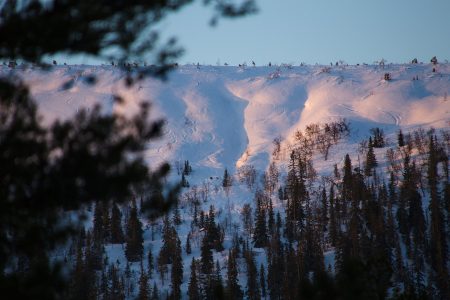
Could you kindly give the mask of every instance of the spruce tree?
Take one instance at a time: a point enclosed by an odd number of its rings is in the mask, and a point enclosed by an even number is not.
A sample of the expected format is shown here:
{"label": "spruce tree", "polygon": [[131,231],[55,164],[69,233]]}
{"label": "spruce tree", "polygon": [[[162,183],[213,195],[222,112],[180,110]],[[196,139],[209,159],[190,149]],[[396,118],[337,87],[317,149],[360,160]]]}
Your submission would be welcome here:
{"label": "spruce tree", "polygon": [[94,235],[90,232],[88,232],[86,239],[85,257],[86,263],[86,267],[89,273],[91,271],[98,271],[102,269],[103,258],[104,250],[104,246],[102,242],[97,240],[93,238]]}
{"label": "spruce tree", "polygon": [[344,161],[343,173],[342,188],[341,197],[336,199],[336,205],[338,209],[337,211],[337,216],[340,224],[343,219],[348,219],[347,213],[348,209],[348,204],[352,202],[353,196],[352,198],[353,190],[353,180],[352,163],[350,158],[348,154],[346,154]]}
{"label": "spruce tree", "polygon": [[247,273],[247,288],[246,293],[247,299],[252,300],[259,300],[260,298],[260,290],[258,282],[259,279],[258,276],[257,268],[255,263],[253,251],[247,248],[244,254],[245,259],[246,263]]}
{"label": "spruce tree", "polygon": [[175,251],[173,254],[173,258],[171,276],[171,285],[172,291],[171,298],[174,299],[180,299],[181,297],[181,291],[180,287],[182,283],[183,275],[182,252],[181,243],[180,239],[176,236],[176,244]]}
{"label": "spruce tree", "polygon": [[93,221],[93,230],[92,228],[93,235],[93,239],[99,243],[103,243],[104,241],[105,228],[104,227],[104,211],[105,211],[103,207],[104,206],[103,202],[97,201],[95,203]]}
{"label": "spruce tree", "polygon": [[376,159],[373,147],[372,139],[370,138],[369,137],[369,142],[367,154],[366,156],[365,173],[366,176],[370,176],[372,175],[372,171],[377,165],[378,164]]}
{"label": "spruce tree", "polygon": [[190,165],[188,160],[186,160],[184,164],[183,173],[183,174],[188,175],[190,175],[192,171],[192,169],[191,165]]}
{"label": "spruce tree", "polygon": [[401,129],[400,128],[398,135],[398,145],[399,147],[403,147],[405,144],[404,140],[404,136]]}
{"label": "spruce tree", "polygon": [[221,273],[221,269],[220,265],[219,260],[216,260],[215,271],[215,273],[212,279],[211,283],[211,287],[213,291],[212,297],[215,299],[224,299],[224,290],[222,277]]}
{"label": "spruce tree", "polygon": [[143,235],[142,224],[138,218],[137,209],[135,201],[133,201],[131,209],[129,218],[127,224],[126,238],[126,242],[125,255],[128,261],[132,262],[136,262],[141,260],[143,255]]}
{"label": "spruce tree", "polygon": [[73,268],[71,276],[71,280],[68,297],[75,300],[79,299],[82,300],[87,298],[86,289],[90,283],[87,276],[86,271],[86,267],[83,255],[83,251],[80,243],[79,242],[77,249],[74,268]]}
{"label": "spruce tree", "polygon": [[212,252],[211,249],[211,245],[209,241],[207,236],[205,235],[202,240],[201,245],[201,255],[200,266],[200,270],[203,275],[208,276],[212,274],[213,269],[214,265]]}
{"label": "spruce tree", "polygon": [[231,178],[229,174],[227,169],[225,168],[222,182],[222,186],[225,188],[230,187],[231,185]]}
{"label": "spruce tree", "polygon": [[330,214],[329,221],[329,235],[330,241],[332,246],[336,246],[338,235],[338,226],[336,214],[337,209],[336,209],[334,193],[334,187],[335,186],[331,185],[329,195],[329,210]]}
{"label": "spruce tree", "polygon": [[216,224],[215,219],[215,209],[213,205],[210,205],[208,216],[207,220],[205,220],[206,225],[206,235],[211,248],[213,248],[217,251],[222,251],[223,249],[223,233],[221,230],[220,226]]}
{"label": "spruce tree", "polygon": [[122,215],[116,203],[113,203],[111,215],[111,243],[116,244],[120,244],[124,242],[124,236],[122,226]]}
{"label": "spruce tree", "polygon": [[110,288],[110,298],[108,299],[115,300],[124,300],[125,298],[125,293],[124,286],[120,279],[119,272],[118,268],[117,268],[113,265],[112,264],[109,271],[110,277],[110,283],[111,281]]}
{"label": "spruce tree", "polygon": [[262,199],[263,196],[261,192],[257,192],[255,196],[257,203],[255,219],[256,222],[255,227],[253,238],[253,242],[255,247],[258,248],[262,248],[266,246],[268,237],[267,236],[266,218],[265,209],[263,206]]}
{"label": "spruce tree", "polygon": [[140,275],[139,284],[139,288],[137,300],[149,300],[150,296],[148,282],[148,278],[146,273],[144,270],[142,263],[141,264]]}
{"label": "spruce tree", "polygon": [[170,223],[168,216],[166,216],[163,221],[162,240],[162,246],[158,258],[158,265],[165,265],[173,263],[173,254],[176,250],[176,231],[174,227]]}
{"label": "spruce tree", "polygon": [[266,291],[266,286],[265,271],[264,266],[262,263],[260,266],[260,271],[259,273],[260,277],[261,293],[261,297],[265,299],[266,297],[267,292]]}
{"label": "spruce tree", "polygon": [[[271,237],[270,245],[268,249],[267,262],[267,288],[269,292],[270,299],[281,299],[281,289],[283,284],[283,280],[282,276],[284,272],[285,264],[283,246],[280,239],[279,229],[277,233]],[[280,220],[277,224],[281,223],[281,218],[279,212],[277,215],[277,219]]]}
{"label": "spruce tree", "polygon": [[322,188],[321,199],[321,222],[323,230],[325,231],[327,226],[328,220],[328,211],[332,208],[329,208],[328,201],[328,199],[326,193],[325,187]]}
{"label": "spruce tree", "polygon": [[152,280],[154,268],[154,260],[153,256],[152,251],[153,250],[149,249],[147,259],[147,266],[148,278]]}
{"label": "spruce tree", "polygon": [[296,238],[301,230],[304,219],[304,213],[303,206],[308,200],[308,194],[305,183],[306,179],[306,163],[304,158],[298,153],[292,151],[288,168],[287,182],[286,186],[287,190],[286,229],[285,227],[287,237],[291,242],[293,238]]}
{"label": "spruce tree", "polygon": [[275,223],[275,217],[273,207],[273,203],[271,197],[269,199],[268,216],[268,224],[267,222],[269,232],[272,236],[274,233],[276,224]]}
{"label": "spruce tree", "polygon": [[187,235],[186,242],[185,250],[187,255],[191,254],[191,244],[190,240],[191,234],[190,231]]}
{"label": "spruce tree", "polygon": [[190,278],[188,286],[188,296],[190,300],[199,300],[201,299],[200,294],[198,278],[197,273],[197,262],[193,256],[190,269]]}
{"label": "spruce tree", "polygon": [[103,241],[106,243],[110,242],[111,238],[111,220],[109,212],[109,202],[104,202],[102,206],[103,212],[102,216],[103,226]]}
{"label": "spruce tree", "polygon": [[239,300],[243,298],[243,293],[239,284],[238,279],[238,272],[236,258],[236,252],[234,249],[230,249],[228,255],[227,269],[226,290],[226,298],[230,300]]}
{"label": "spruce tree", "polygon": [[156,283],[155,281],[152,289],[152,293],[151,300],[160,300],[160,296],[158,288],[156,284]]}
{"label": "spruce tree", "polygon": [[442,207],[438,187],[438,177],[437,166],[438,162],[436,142],[434,136],[430,134],[428,165],[428,181],[430,192],[430,202],[429,206],[430,214],[430,240],[431,266],[433,270],[437,285],[439,289],[441,298],[445,298],[450,297],[450,293],[449,278],[447,266],[448,250],[445,231],[444,218],[442,211]]}
{"label": "spruce tree", "polygon": [[344,202],[350,202],[352,198],[353,184],[353,180],[352,163],[350,158],[348,154],[346,154],[344,161],[344,166],[343,171],[344,175],[343,176],[342,195]]}

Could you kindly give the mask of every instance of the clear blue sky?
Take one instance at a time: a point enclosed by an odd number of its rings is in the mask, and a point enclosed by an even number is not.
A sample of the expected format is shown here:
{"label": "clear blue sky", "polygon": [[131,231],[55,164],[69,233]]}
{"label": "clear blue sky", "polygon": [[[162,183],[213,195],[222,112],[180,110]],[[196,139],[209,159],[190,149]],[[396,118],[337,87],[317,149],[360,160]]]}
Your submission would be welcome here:
{"label": "clear blue sky", "polygon": [[206,9],[200,4],[191,5],[180,12],[164,20],[161,27],[165,36],[177,36],[179,43],[187,50],[179,63],[191,63],[214,64],[218,61],[236,65],[240,63],[255,61],[257,65],[271,63],[296,63],[305,62],[309,64],[319,63],[326,64],[340,60],[350,64],[363,63],[371,63],[382,58],[390,62],[402,63],[416,57],[421,61],[428,62],[434,54],[441,60],[450,59],[450,0],[258,0],[260,10],[258,14],[239,19],[231,20],[221,19],[217,27],[209,27],[208,22],[212,14],[211,9]]}

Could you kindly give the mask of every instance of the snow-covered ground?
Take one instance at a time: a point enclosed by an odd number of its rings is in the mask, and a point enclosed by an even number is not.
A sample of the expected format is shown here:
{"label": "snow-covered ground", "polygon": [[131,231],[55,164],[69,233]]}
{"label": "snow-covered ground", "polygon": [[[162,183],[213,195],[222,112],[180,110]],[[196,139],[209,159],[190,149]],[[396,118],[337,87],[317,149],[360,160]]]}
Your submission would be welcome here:
{"label": "snow-covered ground", "polygon": [[[355,66],[242,67],[192,66],[181,66],[171,73],[166,82],[148,78],[127,89],[123,82],[124,73],[119,68],[110,66],[57,66],[48,72],[30,68],[18,68],[14,70],[0,66],[0,75],[17,75],[24,78],[38,102],[40,110],[46,121],[69,117],[82,107],[88,107],[96,103],[101,103],[106,111],[120,111],[133,114],[142,100],[150,100],[153,105],[153,118],[163,117],[167,121],[164,138],[150,145],[145,156],[152,165],[164,161],[189,160],[196,172],[206,176],[221,175],[225,167],[233,171],[235,167],[250,163],[262,170],[268,166],[274,138],[289,139],[297,129],[302,129],[310,123],[322,123],[344,117],[352,124],[351,143],[368,136],[370,128],[379,127],[388,135],[396,132],[400,128],[406,131],[419,126],[441,128],[450,126],[450,64],[438,64],[434,73],[432,64],[380,66],[371,65]],[[116,104],[112,97],[113,92],[122,95],[126,101],[125,105]],[[98,80],[97,85],[89,85],[82,79],[94,74]],[[385,73],[390,73],[392,80],[386,82],[383,78]],[[61,88],[68,80],[73,83],[69,89]]]}
{"label": "snow-covered ground", "polygon": [[[340,165],[346,153],[357,155],[358,142],[369,137],[371,128],[377,127],[383,130],[391,144],[395,144],[398,129],[408,132],[419,127],[450,128],[450,64],[440,64],[435,67],[430,64],[403,64],[399,65],[326,66],[258,67],[181,66],[172,72],[166,82],[148,78],[128,88],[123,83],[125,74],[121,69],[111,66],[56,66],[50,71],[21,67],[14,70],[0,65],[0,76],[20,76],[30,85],[32,93],[39,105],[40,112],[47,123],[59,118],[69,118],[81,108],[100,103],[105,112],[120,112],[131,114],[136,111],[141,101],[148,100],[152,103],[152,118],[164,118],[166,122],[163,138],[148,145],[145,156],[151,166],[167,161],[174,165],[189,160],[194,172],[188,177],[191,186],[208,187],[209,196],[217,211],[216,220],[223,222],[230,211],[233,222],[238,221],[242,204],[253,202],[253,191],[249,191],[244,184],[235,184],[228,194],[222,191],[221,180],[225,167],[233,175],[238,167],[251,164],[260,172],[265,171],[271,162],[274,138],[280,138],[285,145],[292,141],[294,133],[312,123],[324,123],[344,118],[350,122],[351,135],[332,148],[327,162],[320,156],[315,157],[314,166],[321,175],[330,175],[334,164]],[[187,289],[190,263],[192,256],[199,257],[199,241],[193,239],[193,254],[184,256],[184,270],[183,291]],[[184,246],[190,227],[190,215],[185,209],[183,215],[184,223],[176,229]],[[153,242],[148,227],[145,233],[145,250],[152,248],[156,257],[161,243],[159,234]],[[122,245],[107,246],[111,261],[124,260]],[[385,159],[385,149],[376,149],[376,155],[382,167]],[[95,85],[88,85],[83,78],[94,74],[98,81]],[[228,251],[214,254],[223,267]],[[115,103],[111,94],[119,94],[125,98],[124,104]],[[326,263],[334,261],[334,251],[326,254]],[[231,246],[231,236],[226,235],[225,249]],[[257,257],[258,265],[265,261],[262,251]],[[172,180],[181,180],[174,167]],[[385,73],[390,73],[391,81],[383,80]],[[63,85],[70,81],[72,86],[64,90]],[[205,202],[202,209],[207,210],[211,202]],[[276,209],[281,203],[274,203]]]}

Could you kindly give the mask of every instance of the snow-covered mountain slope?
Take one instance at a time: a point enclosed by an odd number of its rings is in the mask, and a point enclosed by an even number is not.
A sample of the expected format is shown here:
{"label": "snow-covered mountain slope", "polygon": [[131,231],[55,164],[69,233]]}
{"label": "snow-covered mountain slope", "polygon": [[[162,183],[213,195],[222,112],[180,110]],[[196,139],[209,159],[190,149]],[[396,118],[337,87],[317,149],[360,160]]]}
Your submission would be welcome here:
{"label": "snow-covered mountain slope", "polygon": [[[150,163],[156,164],[162,161],[190,161],[199,176],[221,175],[225,167],[233,169],[249,162],[262,171],[268,166],[274,138],[280,137],[288,142],[297,129],[303,129],[306,125],[344,118],[350,121],[352,133],[348,144],[356,143],[368,136],[370,128],[379,127],[389,136],[400,129],[408,130],[418,126],[441,128],[450,126],[450,64],[440,64],[436,67],[429,64],[413,65],[365,66],[347,66],[249,67],[181,66],[171,73],[167,82],[151,79],[146,79],[127,89],[123,83],[124,73],[119,68],[110,66],[57,66],[48,72],[36,69],[20,67],[14,70],[0,66],[0,75],[18,75],[26,80],[39,104],[40,112],[48,122],[58,118],[66,118],[72,115],[81,107],[88,107],[100,102],[106,111],[135,112],[141,100],[150,100],[153,105],[153,118],[163,117],[167,122],[164,138],[150,145],[145,156]],[[113,100],[112,93],[117,93],[125,97],[125,105],[116,104]],[[90,75],[95,75],[99,81],[94,85],[89,85],[83,80]],[[391,80],[386,82],[383,78],[385,73],[390,73]],[[62,88],[67,81],[73,81],[69,89]]]}
{"label": "snow-covered mountain slope", "polygon": [[[191,187],[183,189],[179,199],[182,221],[176,232],[184,244],[190,234],[192,254],[183,253],[184,274],[181,289],[185,300],[189,277],[189,266],[193,257],[200,258],[201,228],[192,229],[192,204],[188,199],[194,197],[201,201],[199,210],[208,211],[210,203],[214,205],[217,222],[225,229],[224,251],[214,252],[214,261],[219,259],[221,267],[226,265],[228,250],[232,247],[234,232],[249,239],[241,225],[243,206],[254,202],[256,186],[251,188],[237,181],[227,190],[221,186],[225,167],[234,176],[238,167],[252,164],[261,176],[273,158],[274,139],[282,140],[282,158],[276,162],[282,176],[277,187],[283,187],[286,173],[286,162],[289,157],[289,144],[295,143],[294,134],[312,123],[325,123],[345,118],[350,124],[351,134],[332,147],[327,160],[319,153],[313,154],[314,166],[319,176],[315,183],[321,183],[320,175],[332,175],[334,163],[342,167],[345,154],[349,153],[355,165],[361,163],[358,154],[359,143],[369,137],[371,128],[377,127],[383,130],[387,138],[387,147],[375,149],[379,175],[387,177],[389,172],[386,149],[397,147],[396,136],[400,128],[404,133],[423,127],[450,128],[450,64],[421,65],[357,66],[240,67],[182,66],[173,71],[166,82],[148,78],[128,88],[124,85],[125,72],[114,66],[56,66],[50,71],[21,67],[14,69],[0,66],[0,76],[19,76],[29,85],[46,123],[70,117],[83,107],[89,108],[99,102],[106,113],[119,112],[131,115],[136,112],[141,101],[148,100],[152,103],[152,119],[162,118],[166,120],[163,138],[150,143],[145,154],[150,166],[167,160],[175,167],[171,179],[179,181],[182,175],[176,173],[176,167],[188,159],[193,171],[188,177]],[[151,251],[157,257],[162,244],[161,223],[152,223],[142,217],[144,225],[144,253]],[[126,265],[123,244],[107,244],[105,249],[110,263],[120,262],[121,267]],[[335,249],[325,244],[323,250],[325,266],[334,271]],[[170,292],[170,283],[156,275],[152,281],[164,295]],[[274,210],[284,216],[286,204],[276,196],[274,190],[269,195],[273,200]],[[263,248],[254,248],[257,266],[264,264],[267,270],[267,258]],[[241,263],[239,277],[241,286],[246,287],[245,267]],[[429,197],[424,193],[422,206],[424,211],[429,207]],[[97,79],[96,85],[89,85],[85,79],[94,74]],[[125,101],[121,104],[114,100],[113,94],[120,94]],[[140,271],[139,262],[130,267],[137,275]],[[390,73],[391,81],[384,80],[385,73]],[[134,298],[136,292],[131,292],[128,298]],[[128,207],[121,207],[127,216]],[[318,199],[317,193],[310,198]],[[254,186],[260,185],[259,179]]]}

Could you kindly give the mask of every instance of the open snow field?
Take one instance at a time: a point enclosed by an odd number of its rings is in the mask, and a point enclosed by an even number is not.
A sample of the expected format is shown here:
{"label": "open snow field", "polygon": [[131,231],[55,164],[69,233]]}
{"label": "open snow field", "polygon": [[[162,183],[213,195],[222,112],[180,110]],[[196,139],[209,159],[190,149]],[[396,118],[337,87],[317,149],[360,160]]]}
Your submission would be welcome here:
{"label": "open snow field", "polygon": [[[306,125],[344,118],[350,121],[352,134],[347,144],[356,143],[368,136],[370,128],[380,127],[389,137],[401,128],[405,131],[420,126],[440,128],[450,126],[450,64],[439,64],[434,73],[432,64],[404,64],[380,66],[369,65],[357,66],[240,67],[192,66],[182,66],[173,71],[166,82],[148,78],[127,89],[123,83],[124,73],[120,68],[109,66],[57,66],[48,72],[36,69],[19,67],[15,70],[0,66],[1,75],[15,74],[25,79],[39,104],[40,112],[46,121],[69,117],[83,107],[89,107],[99,102],[107,112],[118,111],[133,114],[141,101],[148,100],[154,105],[152,117],[166,119],[165,133],[163,139],[149,145],[146,156],[149,163],[156,164],[165,161],[189,160],[197,174],[204,176],[220,176],[225,167],[232,171],[237,167],[247,164],[254,164],[258,170],[264,170],[270,162],[273,140],[280,137],[288,142],[297,129],[303,129]],[[98,83],[90,87],[83,79],[90,75],[97,75]],[[116,104],[112,97],[113,92],[125,97],[125,105]],[[68,89],[61,88],[67,81],[72,81],[72,86]],[[390,72],[392,80],[384,81],[383,75]]]}

